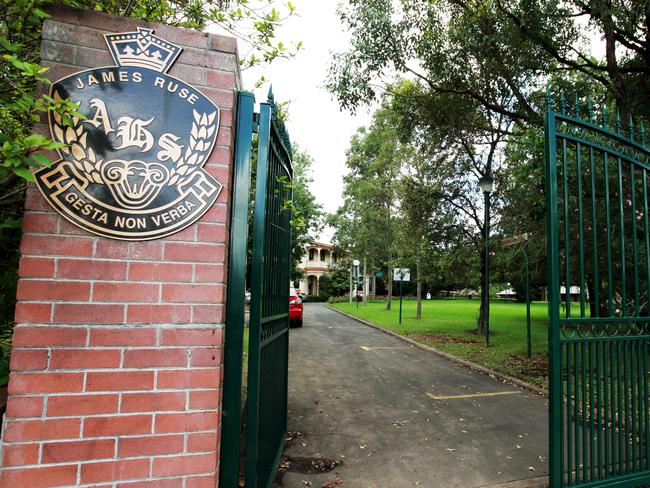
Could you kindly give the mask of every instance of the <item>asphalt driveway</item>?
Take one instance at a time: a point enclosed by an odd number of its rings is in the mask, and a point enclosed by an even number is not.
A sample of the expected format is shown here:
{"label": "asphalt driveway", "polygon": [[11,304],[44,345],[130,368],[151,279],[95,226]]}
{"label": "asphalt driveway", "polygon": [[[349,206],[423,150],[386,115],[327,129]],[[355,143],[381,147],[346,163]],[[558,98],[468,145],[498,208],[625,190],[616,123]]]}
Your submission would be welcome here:
{"label": "asphalt driveway", "polygon": [[[306,304],[303,328],[290,330],[289,390],[289,427],[291,440],[285,452],[284,472],[280,484],[284,488],[313,487],[396,488],[416,486],[431,488],[474,488],[500,485],[521,487],[546,486],[542,477],[547,473],[547,409],[545,399],[485,375],[472,371],[361,324],[319,304]],[[318,472],[332,465],[333,460],[341,463],[328,472]]]}

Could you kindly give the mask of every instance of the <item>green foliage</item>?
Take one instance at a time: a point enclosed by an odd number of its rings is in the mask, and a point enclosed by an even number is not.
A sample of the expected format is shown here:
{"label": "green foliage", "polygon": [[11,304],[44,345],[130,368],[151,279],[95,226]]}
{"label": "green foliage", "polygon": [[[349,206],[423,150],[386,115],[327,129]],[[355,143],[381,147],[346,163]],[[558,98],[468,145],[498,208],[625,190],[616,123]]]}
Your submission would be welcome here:
{"label": "green foliage", "polygon": [[305,252],[307,244],[315,240],[318,232],[322,229],[322,209],[309,187],[313,180],[311,174],[313,159],[306,151],[293,144],[293,180],[292,184],[293,194],[292,212],[291,216],[292,230],[291,263],[291,281],[298,281],[304,273],[298,266]]}
{"label": "green foliage", "polygon": [[[340,9],[340,18],[352,35],[348,50],[334,55],[327,87],[338,97],[342,106],[354,108],[373,100],[395,74],[405,74],[423,81],[433,93],[450,95],[460,106],[468,102],[504,115],[516,122],[541,123],[542,97],[538,89],[550,79],[580,74],[598,85],[611,100],[616,100],[624,115],[632,112],[644,116],[649,113],[648,103],[650,63],[645,42],[647,27],[647,2],[629,2],[617,0],[609,2],[549,1],[506,2],[502,0],[459,2],[448,0],[425,2],[414,0],[395,2],[388,0],[357,0]],[[597,58],[591,51],[594,39],[603,39],[604,56]]]}
{"label": "green foliage", "polygon": [[368,129],[362,128],[351,139],[346,162],[349,172],[344,178],[344,202],[334,215],[328,216],[328,223],[335,228],[334,242],[340,254],[347,253],[354,259],[366,258],[367,270],[370,274],[381,270],[385,263],[391,263],[395,257],[397,184],[402,148],[399,141],[396,124],[392,119],[392,113],[386,105],[375,112],[372,124]]}
{"label": "green foliage", "polygon": [[19,257],[18,247],[20,242],[22,227],[22,220],[16,217],[3,214],[4,219],[0,225],[0,351],[0,386],[8,383],[9,365],[9,355],[10,355],[16,297],[17,273]]}
{"label": "green foliage", "polygon": [[346,266],[333,266],[327,273],[320,278],[319,283],[319,288],[321,292],[321,295],[326,295],[328,298],[333,297],[348,296],[350,287],[350,268]]}
{"label": "green foliage", "polygon": [[431,290],[477,287],[479,280],[482,222],[481,206],[482,200],[476,184],[476,169],[487,172],[493,163],[490,153],[490,139],[484,144],[488,149],[482,150],[480,139],[466,131],[461,140],[462,131],[449,132],[448,122],[453,119],[469,121],[471,110],[461,116],[449,99],[441,96],[432,101],[423,86],[416,82],[405,80],[391,85],[390,92],[399,96],[384,96],[370,127],[362,129],[352,138],[347,156],[348,175],[344,179],[344,205],[329,220],[336,227],[335,243],[356,257],[367,256],[370,260],[370,272],[395,266],[413,268],[413,278]]}
{"label": "green foliage", "polygon": [[319,303],[328,302],[330,298],[330,294],[322,293],[318,295],[310,295],[306,296],[303,300],[303,302],[310,302]]}

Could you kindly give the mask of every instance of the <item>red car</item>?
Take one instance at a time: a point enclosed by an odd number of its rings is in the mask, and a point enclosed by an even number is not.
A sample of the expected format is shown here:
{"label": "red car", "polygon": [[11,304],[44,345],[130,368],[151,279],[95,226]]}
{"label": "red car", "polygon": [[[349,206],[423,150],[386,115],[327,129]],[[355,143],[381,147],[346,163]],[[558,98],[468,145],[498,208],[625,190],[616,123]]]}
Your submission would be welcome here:
{"label": "red car", "polygon": [[290,287],[289,308],[290,327],[302,327],[303,323],[303,305],[302,301],[294,287]]}

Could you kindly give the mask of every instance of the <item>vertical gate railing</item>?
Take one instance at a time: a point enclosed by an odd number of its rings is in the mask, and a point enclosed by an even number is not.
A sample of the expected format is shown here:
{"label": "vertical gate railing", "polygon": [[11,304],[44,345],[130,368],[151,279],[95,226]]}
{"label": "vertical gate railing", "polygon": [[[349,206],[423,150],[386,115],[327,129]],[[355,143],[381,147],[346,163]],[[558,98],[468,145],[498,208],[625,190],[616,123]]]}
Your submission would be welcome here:
{"label": "vertical gate railing", "polygon": [[545,119],[547,223],[549,272],[550,460],[550,486],[556,488],[568,486],[591,487],[637,487],[650,481],[649,357],[650,347],[649,287],[650,281],[649,186],[650,150],[645,143],[645,129],[631,119],[621,122],[620,117],[603,109],[596,114],[591,104],[574,103],[570,110],[562,97],[559,112],[555,112],[551,97],[547,94],[547,114]]}
{"label": "vertical gate railing", "polygon": [[220,479],[219,487],[232,488],[240,487],[240,439],[242,431],[241,402],[243,337],[245,324],[244,297],[246,281],[247,251],[253,132],[257,131],[258,137],[253,223],[252,261],[250,270],[251,300],[250,308],[245,441],[245,482],[247,488],[269,488],[274,481],[284,444],[287,425],[288,349],[290,269],[292,177],[291,147],[283,124],[277,120],[276,107],[271,93],[268,102],[260,104],[260,114],[254,114],[255,99],[251,93],[239,92],[237,108],[236,146],[234,167],[226,326]]}
{"label": "vertical gate railing", "polygon": [[287,425],[288,349],[291,224],[290,220],[292,168],[290,145],[282,124],[277,122],[273,97],[269,93],[269,101],[260,105],[253,233],[253,249],[251,275],[251,298],[249,336],[249,354],[246,447],[246,488],[269,488],[275,476],[284,444]]}
{"label": "vertical gate railing", "polygon": [[242,424],[241,405],[243,339],[245,323],[245,301],[247,254],[249,203],[251,178],[252,140],[255,125],[254,118],[255,99],[252,93],[240,92],[238,96],[236,118],[236,131],[230,227],[230,241],[226,311],[223,399],[222,408],[222,425],[220,467],[220,486],[226,488],[239,487],[240,441]]}

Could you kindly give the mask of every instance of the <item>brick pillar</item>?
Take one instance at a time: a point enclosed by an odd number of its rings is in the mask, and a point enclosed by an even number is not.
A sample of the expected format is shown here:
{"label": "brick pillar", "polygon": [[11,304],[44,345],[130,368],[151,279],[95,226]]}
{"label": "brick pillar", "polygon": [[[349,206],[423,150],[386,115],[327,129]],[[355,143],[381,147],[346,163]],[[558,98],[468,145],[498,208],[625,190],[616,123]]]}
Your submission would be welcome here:
{"label": "brick pillar", "polygon": [[195,86],[221,109],[221,122],[217,143],[204,168],[225,186],[215,204],[199,221],[169,238],[144,242],[125,242],[93,236],[70,223],[53,210],[33,185],[27,192],[8,405],[2,429],[2,470],[0,485],[10,487],[71,486],[98,486],[215,487],[218,478],[223,332],[233,132],[233,107],[240,78],[235,39],[95,13],[56,9],[43,28],[42,58],[53,80],[84,69],[114,64],[103,38],[104,33],[132,31],[140,26],[154,28],[155,34],[184,48],[169,74]]}

